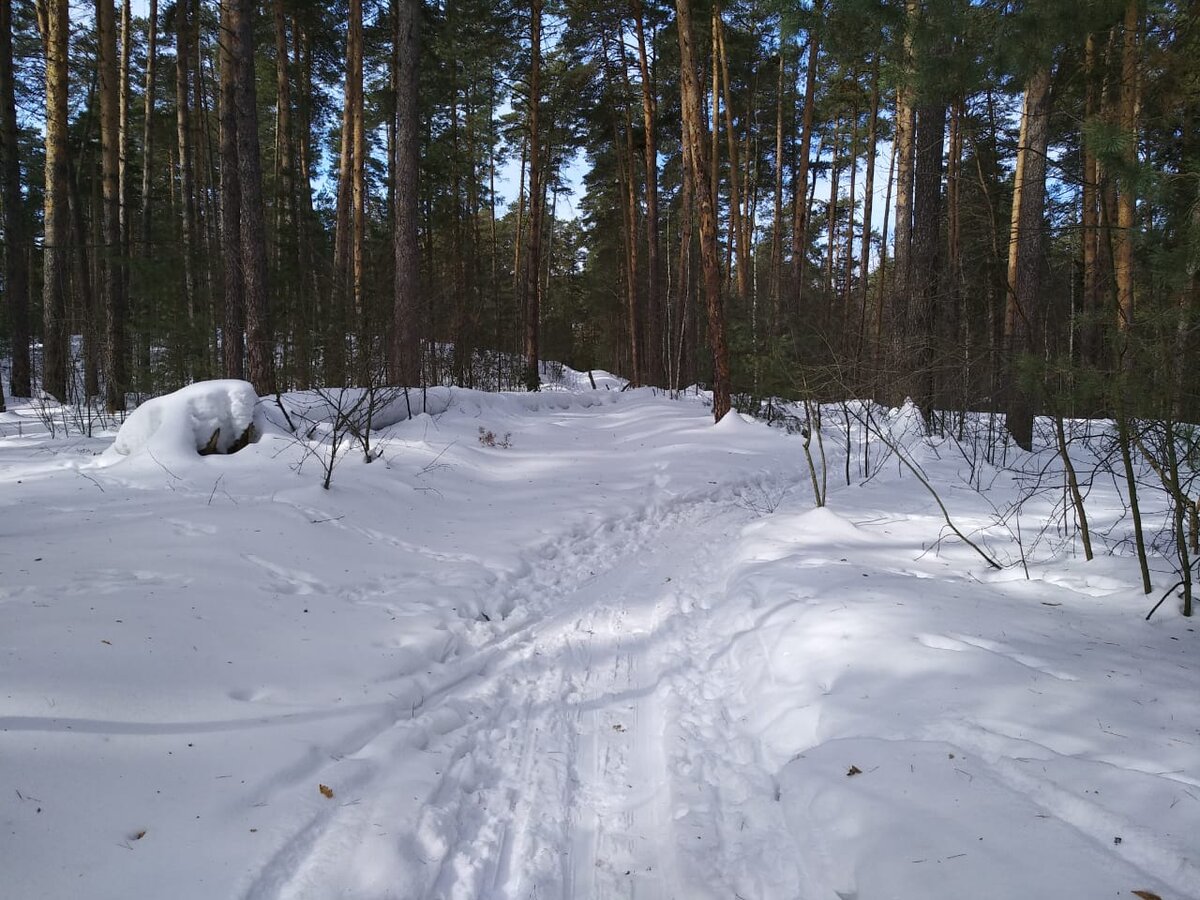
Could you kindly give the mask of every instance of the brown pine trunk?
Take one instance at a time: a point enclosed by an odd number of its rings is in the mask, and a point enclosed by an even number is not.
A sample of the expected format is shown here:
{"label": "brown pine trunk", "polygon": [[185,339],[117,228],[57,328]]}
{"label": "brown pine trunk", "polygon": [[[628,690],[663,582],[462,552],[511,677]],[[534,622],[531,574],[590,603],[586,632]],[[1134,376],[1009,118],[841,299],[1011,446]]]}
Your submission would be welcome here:
{"label": "brown pine trunk", "polygon": [[[903,45],[903,71],[896,95],[895,139],[897,158],[892,288],[890,293],[889,338],[890,353],[889,364],[891,385],[900,386],[900,374],[906,370],[906,335],[909,329],[911,249],[912,240],[916,118],[913,89],[910,83],[914,63],[913,46],[919,11],[918,0],[906,0],[907,24]],[[893,386],[889,400],[894,403],[903,400],[903,386],[898,393]]]}
{"label": "brown pine trunk", "polygon": [[642,0],[632,0],[637,39],[643,115],[647,254],[647,287],[645,317],[646,350],[644,354],[645,380],[651,384],[664,384],[664,358],[662,295],[659,249],[658,174],[656,127],[657,104],[648,63],[644,19],[644,8]]}
{"label": "brown pine trunk", "polygon": [[[231,39],[220,42],[219,142],[221,201],[221,256],[224,274],[223,329],[222,338],[223,371],[226,378],[243,379],[245,375],[245,322],[241,252],[241,194],[239,180],[237,144],[236,67]],[[230,7],[226,2],[221,9],[221,29],[223,34],[231,34]]]}
{"label": "brown pine trunk", "polygon": [[395,219],[394,252],[395,259],[394,338],[391,347],[391,381],[396,384],[415,385],[420,383],[420,349],[419,288],[420,262],[418,242],[419,198],[418,192],[420,129],[418,102],[418,80],[420,49],[420,5],[418,0],[395,0],[397,42],[396,155],[393,166],[395,185]]}
{"label": "brown pine trunk", "polygon": [[266,239],[254,65],[253,20],[254,0],[225,0],[231,4],[230,22],[232,30],[237,121],[238,177],[241,192],[240,203],[241,252],[246,318],[248,370],[249,380],[261,396],[275,391],[274,346],[269,321]]}
{"label": "brown pine trunk", "polygon": [[68,116],[68,59],[69,25],[67,0],[46,0],[45,52],[46,56],[46,107],[44,233],[45,261],[43,310],[43,390],[62,402],[66,402],[69,364],[66,300],[70,252]]}
{"label": "brown pine trunk", "polygon": [[541,137],[539,129],[541,83],[541,33],[543,0],[532,0],[530,25],[531,47],[530,91],[528,115],[530,150],[530,174],[529,203],[530,231],[523,278],[523,291],[525,314],[524,354],[525,360],[524,382],[528,391],[537,391],[540,387],[539,360],[540,280],[542,221],[542,164]]}
{"label": "brown pine trunk", "polygon": [[776,85],[776,117],[774,154],[775,170],[770,284],[771,308],[769,331],[769,341],[773,341],[779,333],[782,322],[782,266],[783,244],[783,181],[784,159],[784,94],[785,57],[783,50],[783,38],[781,32]]}
{"label": "brown pine trunk", "polygon": [[122,230],[123,206],[121,191],[122,107],[117,48],[116,16],[113,0],[96,0],[98,58],[102,186],[103,198],[103,241],[102,274],[104,317],[104,367],[106,371],[105,398],[108,412],[124,410],[127,375],[125,359],[125,337],[126,315],[124,294]]}
{"label": "brown pine trunk", "polygon": [[717,45],[724,110],[724,120],[729,167],[729,211],[735,262],[737,297],[744,309],[748,301],[750,269],[747,246],[746,233],[742,223],[743,216],[739,142],[733,126],[732,102],[727,53],[724,38],[724,28],[719,4],[714,4],[712,13]]}
{"label": "brown pine trunk", "polygon": [[[860,256],[861,260],[859,295],[861,318],[858,339],[859,343],[857,355],[861,361],[866,353],[873,354],[874,350],[866,348],[868,343],[872,345],[877,336],[873,333],[868,337],[867,331],[875,317],[869,297],[869,284],[874,185],[877,156],[879,104],[880,100],[879,79],[879,52],[877,49],[872,60],[871,95],[867,140],[867,155],[863,201],[863,227]],[[882,276],[882,265],[876,277]]]}
{"label": "brown pine trunk", "polygon": [[947,107],[945,102],[921,105],[917,119],[913,200],[913,219],[910,270],[908,278],[910,309],[907,334],[908,356],[906,368],[911,377],[909,393],[922,409],[927,425],[931,424],[932,408],[937,380],[936,336],[937,320],[945,311],[934,307],[938,302],[941,278],[941,227],[944,216],[941,189]]}
{"label": "brown pine trunk", "polygon": [[692,29],[690,0],[676,0],[678,37],[680,49],[682,115],[688,148],[690,177],[700,224],[700,241],[704,290],[708,322],[708,336],[713,358],[713,379],[712,386],[714,419],[719,422],[730,409],[730,375],[717,240],[717,221],[714,207],[715,196],[710,186],[710,172],[703,124],[702,95],[697,71]]}
{"label": "brown pine trunk", "polygon": [[190,34],[191,0],[178,0],[175,13],[176,25],[176,113],[179,177],[183,282],[183,310],[186,317],[186,334],[183,343],[184,370],[187,375],[193,374],[199,366],[198,353],[196,346],[198,324],[196,320],[194,259],[195,201],[192,132],[189,94],[191,38]]}
{"label": "brown pine trunk", "polygon": [[676,315],[672,330],[672,339],[675,343],[675,353],[672,359],[671,388],[680,391],[685,385],[683,376],[685,347],[690,349],[694,341],[688,340],[689,324],[695,320],[691,313],[692,273],[692,260],[694,200],[690,155],[686,138],[686,129],[681,120],[681,150],[683,169],[680,190],[679,243]]}
{"label": "brown pine trunk", "polygon": [[152,190],[153,124],[156,90],[157,54],[158,0],[149,0],[147,61],[144,94],[144,110],[142,152],[141,220],[141,245],[140,252],[143,256],[148,254],[152,231]]}
{"label": "brown pine trunk", "polygon": [[827,340],[835,340],[835,334],[831,328],[836,329],[834,310],[834,272],[837,240],[836,233],[836,223],[838,212],[838,192],[840,177],[840,147],[842,139],[843,119],[839,113],[834,124],[831,146],[830,175],[830,190],[827,208],[827,240],[824,281],[824,303],[820,311],[819,322]]}
{"label": "brown pine trunk", "polygon": [[[810,28],[800,143],[798,151],[798,164],[793,180],[792,274],[793,286],[793,313],[803,316],[803,281],[804,258],[807,251],[808,195],[811,144],[816,98],[816,80],[820,41],[818,33]],[[814,13],[819,15],[823,10],[823,0],[814,0]]]}
{"label": "brown pine trunk", "polygon": [[[29,309],[29,266],[30,240],[27,213],[21,189],[12,40],[12,0],[0,0],[0,224],[5,235],[3,281],[11,340],[10,395],[30,398],[32,391]],[[0,411],[4,410],[3,392],[0,390]]]}
{"label": "brown pine trunk", "polygon": [[1138,91],[1137,53],[1140,18],[1138,0],[1127,0],[1124,22],[1121,61],[1121,82],[1119,102],[1119,118],[1121,129],[1126,137],[1124,161],[1128,170],[1117,194],[1117,226],[1114,238],[1114,263],[1117,299],[1118,361],[1122,370],[1132,367],[1133,354],[1129,346],[1129,338],[1134,326],[1135,303],[1133,270],[1134,262],[1134,230],[1136,226],[1136,196],[1132,182],[1132,169],[1137,165]]}
{"label": "brown pine trunk", "polygon": [[119,73],[119,184],[118,188],[122,245],[127,247],[129,239],[128,195],[126,173],[128,158],[128,137],[130,121],[130,77],[132,30],[132,21],[130,0],[122,0]]}
{"label": "brown pine trunk", "polygon": [[[1083,164],[1082,181],[1081,239],[1082,251],[1082,326],[1079,330],[1080,342],[1080,361],[1085,365],[1097,366],[1100,362],[1099,341],[1099,326],[1103,304],[1099,274],[1099,167],[1096,153],[1089,141],[1083,140],[1081,149]],[[1085,102],[1085,123],[1093,123],[1098,113],[1098,93],[1096,81],[1097,58],[1094,34],[1090,34],[1086,37],[1084,56]]]}
{"label": "brown pine trunk", "polygon": [[361,71],[356,62],[356,39],[362,31],[354,25],[356,16],[361,23],[361,0],[352,0],[349,13],[350,22],[347,34],[336,204],[335,211],[333,278],[327,320],[328,334],[326,382],[342,384],[346,379],[346,336],[355,330],[353,324],[359,311],[355,289],[356,201],[354,190],[355,178],[355,114]]}
{"label": "brown pine trunk", "polygon": [[1022,113],[1011,219],[1005,313],[1007,429],[1019,446],[1027,450],[1032,449],[1034,406],[1030,391],[1017,370],[1018,358],[1034,351],[1034,327],[1038,317],[1039,269],[1043,224],[1046,171],[1046,151],[1048,144],[1050,69],[1043,65],[1031,75],[1027,83]]}
{"label": "brown pine trunk", "polygon": [[[369,332],[366,326],[367,313],[363,292],[366,195],[365,188],[365,146],[363,63],[363,17],[362,0],[350,0],[350,87],[352,91],[351,115],[352,167],[351,179],[352,219],[352,271],[351,284],[358,336],[360,359],[367,359],[370,352]],[[360,375],[365,385],[368,365],[360,361]]]}

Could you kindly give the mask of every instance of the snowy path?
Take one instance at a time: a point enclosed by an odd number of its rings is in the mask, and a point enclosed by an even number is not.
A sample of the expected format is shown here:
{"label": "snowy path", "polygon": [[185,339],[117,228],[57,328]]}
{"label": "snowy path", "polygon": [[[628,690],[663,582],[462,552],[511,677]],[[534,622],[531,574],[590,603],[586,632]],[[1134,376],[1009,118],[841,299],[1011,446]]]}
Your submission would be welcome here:
{"label": "snowy path", "polygon": [[[365,825],[389,821],[386,838],[413,846],[425,864],[425,886],[413,896],[465,898],[654,898],[699,896],[697,886],[683,887],[675,860],[678,839],[671,826],[673,785],[665,739],[675,707],[670,691],[690,655],[686,641],[699,594],[709,592],[717,551],[733,536],[748,514],[731,503],[697,502],[656,517],[603,526],[594,533],[541,547],[536,556],[552,559],[505,586],[506,593],[523,593],[522,606],[544,610],[545,618],[518,629],[452,667],[472,671],[472,678],[455,682],[459,690],[424,701],[420,715],[403,727],[443,721],[457,724],[437,736],[437,749],[449,762],[414,804],[403,796],[412,779],[381,768],[355,790],[377,797],[304,829],[291,846],[260,875],[247,897],[388,896],[389,889],[363,861],[378,857]],[[370,744],[396,744],[396,737],[385,731],[365,742],[356,756],[381,752]],[[320,777],[345,782],[333,768]]]}

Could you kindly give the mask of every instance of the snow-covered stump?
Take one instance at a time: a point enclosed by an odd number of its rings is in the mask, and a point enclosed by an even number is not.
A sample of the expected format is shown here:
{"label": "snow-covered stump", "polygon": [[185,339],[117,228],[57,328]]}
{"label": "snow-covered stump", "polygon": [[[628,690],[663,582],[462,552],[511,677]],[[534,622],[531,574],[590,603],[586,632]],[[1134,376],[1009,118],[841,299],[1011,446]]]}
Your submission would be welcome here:
{"label": "snow-covered stump", "polygon": [[251,383],[239,380],[213,380],[190,385],[171,394],[146,401],[131,413],[121,427],[109,452],[119,457],[135,457],[147,453],[161,462],[193,458],[198,455],[233,453],[258,440],[263,433],[263,418],[258,403],[258,397]]}

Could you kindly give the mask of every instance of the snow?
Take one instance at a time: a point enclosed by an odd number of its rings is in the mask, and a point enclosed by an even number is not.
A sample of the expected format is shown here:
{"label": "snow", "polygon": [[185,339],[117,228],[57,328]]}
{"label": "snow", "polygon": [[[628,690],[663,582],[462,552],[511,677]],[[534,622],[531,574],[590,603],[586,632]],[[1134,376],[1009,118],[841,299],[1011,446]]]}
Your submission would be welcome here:
{"label": "snow", "polygon": [[[241,382],[204,383],[140,407],[116,433],[49,435],[29,406],[0,415],[0,858],[5,896],[237,898],[1003,898],[1200,897],[1200,725],[1195,627],[1165,606],[1149,623],[1135,563],[1122,555],[1082,562],[1066,540],[998,573],[951,535],[923,485],[894,462],[845,480],[840,409],[824,416],[830,503],[814,510],[802,439],[732,413],[715,427],[701,396],[678,398],[564,368],[553,392],[498,395],[446,388],[382,398],[370,466],[351,440],[326,491],[319,482],[334,418],[362,396],[284,395],[300,434],[292,435],[273,397],[258,402]],[[992,474],[989,496],[971,489],[963,456],[912,440],[913,410],[893,413],[893,434],[922,464],[961,527],[1006,563],[1016,563],[1015,540],[994,518],[1018,482]],[[261,439],[232,455],[197,455],[218,426],[223,441],[253,423]],[[1120,499],[1099,479],[1092,488],[1099,529]],[[1024,528],[1036,531],[1054,503],[1027,503]]]}
{"label": "snow", "polygon": [[166,396],[150,399],[135,409],[122,423],[105,462],[114,463],[121,457],[154,456],[164,463],[187,461],[212,445],[216,453],[228,453],[252,427],[254,436],[262,433],[263,419],[259,409],[259,399],[251,383],[239,380],[216,380],[190,385]]}

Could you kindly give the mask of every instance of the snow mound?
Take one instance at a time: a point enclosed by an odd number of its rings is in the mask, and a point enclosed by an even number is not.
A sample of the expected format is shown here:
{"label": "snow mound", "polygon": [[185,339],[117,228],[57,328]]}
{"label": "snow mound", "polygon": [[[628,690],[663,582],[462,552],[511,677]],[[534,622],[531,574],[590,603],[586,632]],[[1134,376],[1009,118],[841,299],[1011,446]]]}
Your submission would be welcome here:
{"label": "snow mound", "polygon": [[199,454],[232,452],[256,440],[263,432],[263,423],[256,392],[250,383],[238,380],[215,380],[192,384],[171,394],[149,400],[134,410],[122,425],[109,452],[119,459],[150,453],[160,459],[193,458]]}

